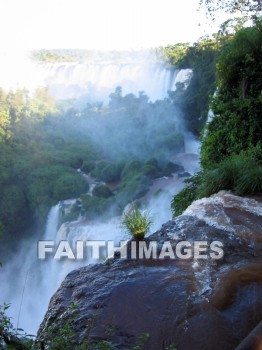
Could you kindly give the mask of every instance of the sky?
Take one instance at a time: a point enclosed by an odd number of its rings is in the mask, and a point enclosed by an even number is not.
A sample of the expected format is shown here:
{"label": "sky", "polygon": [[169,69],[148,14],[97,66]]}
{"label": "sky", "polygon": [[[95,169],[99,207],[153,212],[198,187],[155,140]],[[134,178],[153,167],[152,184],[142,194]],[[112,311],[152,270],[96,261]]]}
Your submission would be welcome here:
{"label": "sky", "polygon": [[[160,46],[180,42],[193,42],[209,31],[216,32],[210,28],[211,21],[206,20],[204,11],[197,11],[199,0],[0,0],[0,11],[1,15],[0,26],[1,39],[0,44],[0,51],[24,51],[34,49],[68,48],[97,49],[107,50],[116,49],[144,48]],[[222,19],[217,21],[221,23]]]}

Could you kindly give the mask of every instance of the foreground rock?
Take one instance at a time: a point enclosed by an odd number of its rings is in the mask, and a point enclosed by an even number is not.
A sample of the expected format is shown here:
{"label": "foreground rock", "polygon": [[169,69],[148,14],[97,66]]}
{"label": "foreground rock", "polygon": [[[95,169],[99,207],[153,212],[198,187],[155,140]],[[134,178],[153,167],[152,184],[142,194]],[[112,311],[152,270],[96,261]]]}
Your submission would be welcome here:
{"label": "foreground rock", "polygon": [[162,229],[150,236],[147,241],[158,241],[159,249],[164,241],[170,241],[173,247],[181,240],[194,241],[221,241],[224,246],[224,256],[221,260],[203,259],[179,259],[123,260],[116,258],[109,263],[84,267],[70,273],[52,298],[48,310],[39,330],[38,339],[45,343],[51,329],[57,332],[67,324],[74,330],[72,335],[76,342],[81,343],[88,339],[96,339],[112,341],[116,349],[132,349],[139,343],[143,349],[212,350],[252,349],[257,350],[262,347],[262,204],[259,197],[252,199],[238,197],[226,192],[221,192],[212,197],[194,202],[183,215],[163,225]]}

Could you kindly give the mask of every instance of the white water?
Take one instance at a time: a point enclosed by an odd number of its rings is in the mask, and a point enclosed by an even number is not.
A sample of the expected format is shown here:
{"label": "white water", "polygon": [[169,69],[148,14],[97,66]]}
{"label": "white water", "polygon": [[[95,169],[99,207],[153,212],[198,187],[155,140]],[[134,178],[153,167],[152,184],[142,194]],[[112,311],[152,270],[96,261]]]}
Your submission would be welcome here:
{"label": "white water", "polygon": [[153,64],[149,62],[121,64],[112,63],[108,63],[91,64],[83,63],[69,63],[51,64],[42,66],[44,76],[46,76],[45,80],[50,89],[51,93],[58,99],[73,98],[78,98],[85,95],[89,102],[101,101],[107,103],[109,94],[113,92],[117,86],[121,86],[123,94],[132,93],[136,95],[143,90],[149,97],[151,101],[166,98],[168,90],[175,90],[175,84],[178,82],[186,82],[190,77],[193,72],[189,69],[173,72],[162,67],[162,66]]}
{"label": "white water", "polygon": [[99,61],[99,56],[87,62],[59,63],[37,63],[30,60],[27,54],[20,52],[9,53],[0,52],[1,57],[0,76],[0,86],[7,89],[27,88],[32,94],[38,86],[47,86],[54,97],[59,99],[76,98],[85,97],[85,103],[90,102],[90,103],[100,101],[106,103],[109,101],[109,94],[113,92],[117,86],[121,86],[124,95],[130,93],[137,95],[140,91],[144,91],[148,95],[150,100],[153,101],[166,98],[169,90],[176,90],[176,83],[180,82],[185,84],[192,75],[192,70],[188,69],[178,70],[174,72],[165,68],[161,65],[155,63],[155,57],[148,53],[138,59],[131,51],[128,56],[117,60],[108,55],[104,55]]}
{"label": "white water", "polygon": [[[81,266],[96,262],[88,256],[83,260],[66,260],[56,261],[51,256],[45,261],[37,259],[37,238],[34,238],[21,244],[20,252],[12,257],[9,262],[0,270],[1,276],[0,305],[4,302],[12,304],[8,313],[13,319],[15,327],[19,317],[19,322],[18,326],[24,329],[31,334],[36,334],[38,328],[47,310],[48,304],[51,297],[59,286],[66,275],[71,271]],[[114,217],[106,222],[88,223],[80,220],[76,222],[64,224],[58,229],[60,203],[51,208],[48,217],[45,232],[41,240],[53,240],[57,243],[61,240],[68,240],[73,249],[77,240],[113,240],[117,246],[121,240],[127,240],[128,236],[120,226],[121,217]],[[146,209],[150,215],[154,223],[150,231],[153,232],[160,228],[163,223],[171,219],[170,203],[174,195],[184,187],[183,179],[174,176],[173,178],[164,178],[156,180],[145,201],[146,205]],[[196,143],[194,150],[191,140],[187,147],[192,151],[188,160],[184,162],[185,170],[189,172],[192,167],[196,167],[197,152],[198,148]],[[163,190],[160,195],[155,195],[159,189]]]}
{"label": "white water", "polygon": [[103,64],[67,63],[69,64],[54,64],[43,67],[46,71],[46,81],[53,95],[57,98],[74,98],[84,95],[88,96],[89,101],[107,101],[110,93],[114,91],[117,86],[122,86],[123,94],[132,93],[137,95],[139,91],[145,91],[151,100],[161,99],[166,96],[167,90],[170,89],[172,81],[172,73],[160,67],[144,64],[117,64],[111,63]]}
{"label": "white water", "polygon": [[[185,70],[174,72],[148,62],[136,63],[124,63],[102,62],[98,64],[90,63],[75,63],[40,65],[33,65],[34,73],[26,76],[30,64],[27,59],[24,66],[17,66],[15,80],[9,82],[11,88],[24,87],[33,88],[40,84],[49,86],[53,94],[58,98],[80,97],[84,94],[88,94],[90,101],[107,101],[109,93],[113,92],[115,86],[122,86],[123,94],[130,93],[136,94],[140,91],[145,91],[152,101],[165,98],[169,89],[175,89],[175,84],[179,82],[186,82],[192,73],[190,70]],[[8,314],[13,317],[14,325],[25,329],[28,333],[35,334],[47,308],[49,300],[68,272],[78,267],[94,262],[89,259],[82,261],[56,261],[51,258],[41,262],[37,258],[37,239],[33,238],[21,244],[20,252],[10,258],[8,263],[1,270],[0,305],[4,302],[12,304]],[[126,235],[119,226],[120,218],[113,218],[105,223],[89,224],[79,222],[68,225],[63,225],[57,232],[59,216],[59,204],[50,209],[44,235],[41,239],[58,241],[65,238],[73,245],[76,240],[114,240],[117,245],[121,239],[127,239]],[[152,232],[160,228],[162,224],[171,218],[170,203],[172,198],[184,185],[182,179],[175,177],[171,179],[161,179],[155,185],[155,192],[159,187],[165,191],[159,196],[154,196],[153,191],[146,206],[154,222]],[[198,158],[197,153],[198,144],[187,134],[186,141],[186,153],[177,156],[176,160],[184,166],[186,171],[193,172],[198,168]],[[0,78],[0,84],[2,85],[4,74]]]}
{"label": "white water", "polygon": [[179,83],[183,83],[186,85],[183,87],[187,88],[189,81],[193,74],[191,69],[182,69],[178,71],[177,71],[172,82],[172,84],[170,90],[172,91],[176,91],[176,84]]}
{"label": "white water", "polygon": [[[37,328],[39,324],[39,316],[44,314],[50,298],[52,294],[59,284],[60,280],[56,278],[52,282],[44,276],[50,275],[55,276],[60,272],[57,262],[51,260],[42,262],[37,259],[37,246],[38,242],[37,238],[32,238],[21,244],[21,248],[18,254],[15,254],[6,265],[4,264],[1,270],[1,276],[0,305],[4,302],[11,304],[8,314],[12,317],[15,327],[22,328],[30,334],[36,334]],[[42,240],[54,240],[57,232],[59,208],[59,204],[51,208],[48,216],[46,228]]]}

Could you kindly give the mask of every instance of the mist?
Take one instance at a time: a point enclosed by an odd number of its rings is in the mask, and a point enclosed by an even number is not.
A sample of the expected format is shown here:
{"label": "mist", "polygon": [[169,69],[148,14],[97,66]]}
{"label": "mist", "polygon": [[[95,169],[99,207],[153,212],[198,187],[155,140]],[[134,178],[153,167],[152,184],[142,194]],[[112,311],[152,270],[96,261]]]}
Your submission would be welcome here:
{"label": "mist", "polygon": [[[74,260],[63,259],[59,261],[54,260],[50,255],[45,262],[37,259],[37,244],[39,238],[34,237],[20,244],[20,248],[18,253],[11,257],[9,262],[5,264],[1,272],[1,277],[2,283],[0,296],[2,301],[12,304],[8,313],[13,319],[14,325],[24,329],[28,334],[36,334],[37,331],[47,309],[50,299],[68,273],[73,270],[91,263],[102,263],[104,260],[97,261],[92,259]],[[97,217],[95,222],[88,222],[84,219],[80,218],[76,221],[58,226],[59,218],[59,208],[61,204],[57,204],[55,207],[51,208],[47,221],[45,232],[41,239],[44,240],[54,240],[58,243],[61,240],[68,240],[73,248],[77,240],[113,240],[116,246],[120,246],[120,241],[130,240],[130,236],[125,232],[121,226],[121,216],[114,217],[106,220],[102,217]],[[142,207],[150,216],[153,222],[149,234],[161,228],[162,224],[166,222],[172,218],[170,206],[171,201],[174,195],[180,191],[185,185],[182,178],[175,176],[171,178],[163,178],[155,180],[153,185],[145,197],[141,199]],[[187,154],[189,158],[184,161],[185,171],[198,171],[198,143],[191,140],[188,145],[193,153]],[[183,158],[183,153],[178,156]]]}
{"label": "mist", "polygon": [[[37,259],[37,240],[54,240],[58,242],[62,239],[66,239],[73,245],[78,240],[113,240],[117,246],[121,240],[126,240],[130,238],[120,225],[122,212],[126,206],[135,203],[148,212],[153,222],[150,233],[156,231],[164,223],[172,218],[170,204],[173,196],[185,186],[183,179],[190,174],[194,174],[199,168],[198,159],[199,142],[187,131],[183,121],[183,115],[169,97],[168,90],[176,90],[176,83],[188,83],[192,73],[190,70],[170,71],[163,67],[152,63],[152,56],[148,55],[140,62],[124,63],[110,58],[110,62],[90,63],[40,64],[40,68],[44,83],[58,103],[61,112],[58,117],[48,116],[42,127],[49,131],[48,137],[51,141],[51,145],[57,151],[61,151],[67,143],[74,145],[89,142],[92,146],[92,155],[86,155],[94,167],[88,172],[90,189],[86,192],[85,196],[92,196],[92,188],[98,184],[106,183],[99,176],[97,168],[102,161],[109,165],[123,163],[117,183],[112,189],[113,193],[105,212],[93,219],[87,218],[81,212],[76,219],[62,223],[61,218],[61,208],[72,207],[76,202],[76,198],[72,198],[71,202],[61,201],[51,208],[47,220],[45,229],[27,239],[20,239],[19,250],[6,260],[1,272],[0,304],[10,303],[9,315],[13,318],[14,325],[24,329],[27,333],[36,334],[51,297],[67,274],[74,269],[95,262],[89,259],[78,261],[63,260],[58,262],[51,258],[41,261]],[[132,189],[128,188],[131,176],[135,176],[136,169],[124,176],[130,162],[137,161],[137,171],[143,173],[145,162],[154,159],[158,173],[148,180],[146,186],[137,198],[132,196]],[[181,167],[179,172],[165,176],[163,170],[169,161]],[[83,169],[83,159],[75,171],[85,177],[86,173]],[[62,160],[57,155],[58,163]],[[141,175],[139,181],[146,177]]]}
{"label": "mist", "polygon": [[[173,155],[174,145],[171,140],[178,139],[187,131],[180,111],[169,97],[169,93],[176,91],[177,84],[181,84],[186,88],[192,75],[192,69],[171,70],[159,63],[156,54],[149,50],[139,51],[130,50],[121,52],[114,51],[108,52],[90,51],[78,52],[81,61],[70,63],[55,63],[41,64],[41,69],[45,76],[44,80],[50,94],[60,101],[60,108],[65,108],[66,117],[63,121],[64,126],[71,134],[72,140],[76,138],[83,139],[89,138],[97,149],[101,150],[108,159],[126,159],[137,158],[143,160],[154,157],[162,160],[167,160]],[[167,138],[170,139],[170,148],[161,149]],[[177,150],[184,151],[184,145],[182,140]],[[46,53],[40,51],[40,57]],[[52,123],[53,128],[57,127]]]}

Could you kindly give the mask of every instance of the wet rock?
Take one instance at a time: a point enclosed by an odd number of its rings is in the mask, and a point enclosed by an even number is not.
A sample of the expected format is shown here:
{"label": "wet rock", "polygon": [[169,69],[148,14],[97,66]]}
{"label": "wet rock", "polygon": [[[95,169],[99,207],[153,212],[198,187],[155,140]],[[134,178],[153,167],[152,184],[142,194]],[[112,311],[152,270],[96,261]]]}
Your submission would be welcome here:
{"label": "wet rock", "polygon": [[[157,241],[157,252],[159,253],[164,242],[169,242],[174,251],[178,243],[185,240],[192,244],[196,241],[206,241],[208,245],[215,240],[223,243],[224,255],[222,259],[197,259],[193,257],[189,259],[131,259],[129,253],[127,259],[114,258],[111,262],[81,268],[70,273],[50,301],[49,307],[38,333],[38,339],[45,341],[51,328],[55,325],[58,329],[69,320],[77,341],[83,342],[86,338],[111,340],[118,349],[133,349],[140,341],[141,335],[148,334],[148,338],[143,345],[143,349],[153,350],[170,349],[174,346],[178,350],[206,350],[259,349],[262,345],[262,331],[261,326],[262,310],[262,204],[259,196],[255,199],[238,197],[226,192],[221,192],[211,197],[194,202],[182,216],[168,222],[146,240],[147,244],[153,241]],[[128,254],[132,243],[128,243]],[[74,312],[77,316],[72,318]]]}
{"label": "wet rock", "polygon": [[235,350],[249,350],[254,349],[258,350],[261,349],[261,343],[262,325],[262,320],[258,325],[241,343]]}

